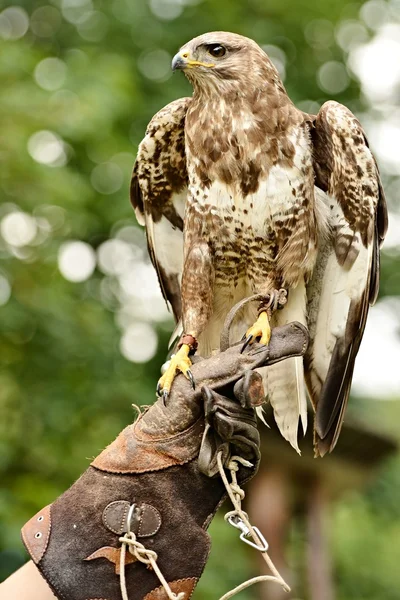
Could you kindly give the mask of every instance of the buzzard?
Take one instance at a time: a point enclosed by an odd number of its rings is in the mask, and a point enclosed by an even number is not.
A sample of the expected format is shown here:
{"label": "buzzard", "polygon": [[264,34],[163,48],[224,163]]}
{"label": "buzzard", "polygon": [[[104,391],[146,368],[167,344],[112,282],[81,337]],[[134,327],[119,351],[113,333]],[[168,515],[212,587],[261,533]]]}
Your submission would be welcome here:
{"label": "buzzard", "polygon": [[235,322],[232,341],[238,341],[246,331],[247,343],[257,340],[267,345],[271,327],[296,320],[308,326],[311,340],[305,358],[291,358],[264,371],[267,397],[282,435],[298,450],[298,428],[307,429],[306,386],[315,411],[315,452],[320,456],[335,448],[349,395],[355,361],[365,326],[369,306],[377,297],[379,282],[379,248],[387,228],[387,210],[378,169],[360,123],[346,107],[333,101],[326,102],[315,117],[297,109],[288,96],[277,71],[265,52],[252,40],[232,33],[214,32],[197,37],[184,45],[172,61],[172,70],[182,70],[193,87],[193,96],[173,101],[154,116],[139,147],[131,184],[131,198],[139,223],[145,225],[149,251],[164,295],[183,331],[177,351],[157,386],[166,398],[177,370],[191,378],[189,355],[197,349],[206,357],[219,347],[219,337],[226,314],[236,302],[257,292],[273,299],[279,289],[288,292],[286,306],[273,312],[264,302],[258,308],[248,304]]}

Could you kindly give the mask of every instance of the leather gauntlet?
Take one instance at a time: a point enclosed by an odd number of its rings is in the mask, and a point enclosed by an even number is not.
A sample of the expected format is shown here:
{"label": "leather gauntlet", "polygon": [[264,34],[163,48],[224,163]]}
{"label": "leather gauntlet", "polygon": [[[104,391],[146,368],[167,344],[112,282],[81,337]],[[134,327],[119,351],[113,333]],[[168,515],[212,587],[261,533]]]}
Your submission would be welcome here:
{"label": "leather gauntlet", "polygon": [[[22,529],[23,541],[33,560],[58,598],[64,600],[163,600],[178,593],[180,600],[188,600],[204,568],[210,549],[210,540],[206,530],[226,494],[216,466],[216,453],[221,451],[225,464],[232,455],[239,454],[251,462],[253,467],[240,467],[237,480],[242,483],[254,475],[259,461],[259,439],[253,408],[263,400],[262,383],[254,369],[289,357],[304,354],[307,344],[307,332],[300,324],[292,323],[273,330],[269,347],[254,345],[241,355],[239,344],[209,359],[195,359],[192,370],[197,385],[195,391],[183,376],[177,377],[166,406],[160,399],[142,414],[136,422],[123,430],[114,442],[93,461],[87,470],[63,495],[32,518]],[[162,585],[156,569],[164,576],[167,585]]]}

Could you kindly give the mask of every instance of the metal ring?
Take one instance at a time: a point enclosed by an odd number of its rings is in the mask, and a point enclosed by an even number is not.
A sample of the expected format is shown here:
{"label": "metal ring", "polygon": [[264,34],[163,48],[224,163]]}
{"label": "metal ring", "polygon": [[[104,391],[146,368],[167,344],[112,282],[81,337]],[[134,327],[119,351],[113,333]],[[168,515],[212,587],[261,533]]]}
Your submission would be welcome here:
{"label": "metal ring", "polygon": [[251,534],[250,530],[238,514],[230,514],[227,519],[228,523],[237,529],[241,530],[240,539],[241,541],[261,552],[267,552],[269,545],[265,538],[258,528],[252,525],[253,532],[254,531],[259,539],[261,546],[252,541],[248,538]]}
{"label": "metal ring", "polygon": [[242,309],[246,305],[252,302],[265,300],[271,296],[268,294],[257,294],[252,296],[245,298],[239,302],[231,309],[226,317],[221,333],[220,340],[220,348],[221,352],[227,350],[230,346],[229,333],[230,335],[230,329],[238,311]]}
{"label": "metal ring", "polygon": [[262,545],[261,547],[246,537],[250,534],[248,533],[241,533],[240,538],[241,540],[250,546],[257,550],[261,552],[265,552],[267,551],[269,547],[268,543],[260,531],[257,527],[254,526],[252,527]]}
{"label": "metal ring", "polygon": [[130,534],[131,532],[131,522],[134,510],[135,510],[136,505],[133,503],[130,507],[128,512],[127,519],[127,534]]}
{"label": "metal ring", "polygon": [[238,529],[242,532],[242,534],[246,535],[250,532],[248,528],[241,518],[237,515],[230,515],[227,520],[229,524]]}

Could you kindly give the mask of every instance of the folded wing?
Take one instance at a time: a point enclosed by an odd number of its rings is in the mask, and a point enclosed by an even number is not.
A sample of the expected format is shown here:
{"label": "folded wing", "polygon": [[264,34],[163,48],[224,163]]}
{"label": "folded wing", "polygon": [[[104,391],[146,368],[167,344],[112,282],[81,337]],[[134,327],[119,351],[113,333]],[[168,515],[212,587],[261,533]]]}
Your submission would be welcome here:
{"label": "folded wing", "polygon": [[183,266],[183,222],[187,191],[187,178],[184,133],[185,117],[191,98],[184,98],[172,102],[156,114],[149,124],[144,138],[139,147],[131,182],[131,200],[138,222],[146,227],[146,233],[149,252],[153,264],[156,270],[164,298],[171,307],[177,322],[181,316],[180,286]]}
{"label": "folded wing", "polygon": [[336,102],[331,101],[324,104],[314,121],[312,133],[317,192],[329,206],[330,236],[321,244],[315,271],[307,289],[308,301],[308,319],[311,341],[305,360],[307,387],[315,409],[315,450],[317,455],[323,455],[334,448],[339,435],[350,391],[355,361],[364,331],[369,307],[376,299],[379,286],[379,248],[387,228],[387,209],[377,167],[360,124],[349,110]]}

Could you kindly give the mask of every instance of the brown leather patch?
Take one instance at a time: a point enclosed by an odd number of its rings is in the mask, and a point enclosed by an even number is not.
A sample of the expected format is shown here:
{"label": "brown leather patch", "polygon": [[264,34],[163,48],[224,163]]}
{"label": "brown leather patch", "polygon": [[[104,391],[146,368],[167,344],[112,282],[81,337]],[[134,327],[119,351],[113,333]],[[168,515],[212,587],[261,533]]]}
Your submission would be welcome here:
{"label": "brown leather patch", "polygon": [[35,564],[39,563],[43,556],[46,550],[51,530],[51,525],[50,504],[40,511],[25,524],[21,532],[23,541],[31,557]]}
{"label": "brown leather patch", "polygon": [[[188,578],[184,579],[181,579],[168,583],[173,593],[178,594],[181,592],[185,593],[184,600],[189,600],[191,596],[198,581],[198,578]],[[168,600],[168,597],[163,587],[159,586],[150,592],[145,596],[143,600]]]}
{"label": "brown leather patch", "polygon": [[144,503],[140,505],[141,514],[139,522],[138,537],[142,538],[145,537],[149,537],[157,533],[161,525],[161,516],[158,510],[154,507],[148,504]]}
{"label": "brown leather patch", "polygon": [[[148,537],[157,533],[161,525],[161,516],[158,510],[154,507],[143,502],[140,506],[135,506],[131,516],[130,530],[139,537]],[[129,509],[131,505],[128,501],[121,500],[109,503],[104,510],[102,518],[104,526],[115,534],[120,535],[128,531],[127,520]]]}
{"label": "brown leather patch", "polygon": [[145,433],[137,427],[140,420],[125,428],[113,442],[95,458],[91,465],[99,470],[112,473],[141,473],[161,470],[174,465],[183,464],[190,461],[197,456],[202,437],[204,426],[204,419],[199,419],[190,427],[184,431],[177,434],[163,438],[159,438]]}
{"label": "brown leather patch", "polygon": [[[108,546],[104,546],[96,551],[83,560],[89,561],[101,558],[106,558],[107,560],[115,565],[115,573],[118,574],[120,573],[121,548],[117,548]],[[125,557],[125,565],[134,563],[137,559],[127,550]]]}
{"label": "brown leather patch", "polygon": [[[118,501],[114,501],[107,505],[103,512],[102,520],[106,528],[118,535],[127,532],[127,516],[131,505],[129,501],[120,500]],[[136,529],[134,526],[135,515],[132,515],[131,524],[131,530],[136,533]]]}

